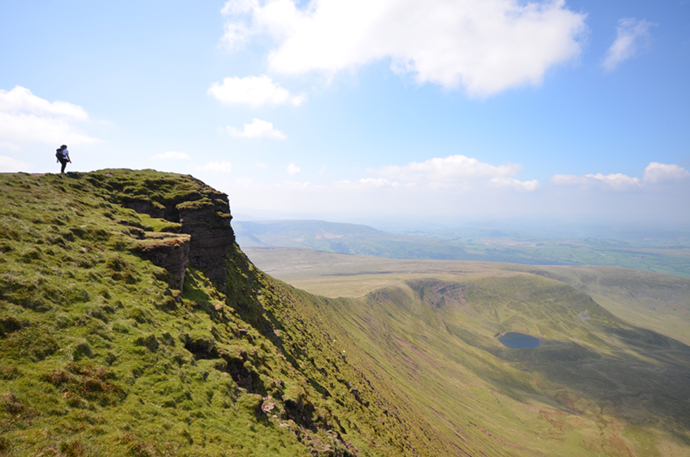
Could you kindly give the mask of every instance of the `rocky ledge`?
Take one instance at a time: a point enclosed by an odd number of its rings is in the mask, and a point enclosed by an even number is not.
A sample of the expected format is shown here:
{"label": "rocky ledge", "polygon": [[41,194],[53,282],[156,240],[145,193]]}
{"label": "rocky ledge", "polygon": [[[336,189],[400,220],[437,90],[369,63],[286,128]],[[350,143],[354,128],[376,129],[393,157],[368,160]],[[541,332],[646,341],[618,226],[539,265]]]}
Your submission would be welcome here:
{"label": "rocky ledge", "polygon": [[186,267],[189,260],[190,246],[191,236],[186,234],[162,233],[156,233],[152,234],[148,234],[145,239],[134,242],[133,251],[139,254],[141,257],[150,261],[156,265],[166,269],[170,275],[169,280],[171,285],[181,290],[183,287]]}
{"label": "rocky ledge", "polygon": [[[180,289],[184,279],[184,269],[187,262],[192,266],[200,269],[224,291],[227,271],[223,263],[226,255],[235,243],[235,236],[230,224],[231,218],[228,196],[189,176],[178,176],[174,178],[144,179],[136,180],[136,174],[145,172],[132,172],[132,182],[122,181],[109,185],[116,193],[113,199],[123,206],[152,217],[179,224],[179,234],[163,233],[152,237],[148,231],[144,237],[135,243],[134,250],[155,264],[164,268],[176,278],[180,278]],[[170,189],[183,189],[174,193]],[[183,183],[175,183],[176,178]]]}

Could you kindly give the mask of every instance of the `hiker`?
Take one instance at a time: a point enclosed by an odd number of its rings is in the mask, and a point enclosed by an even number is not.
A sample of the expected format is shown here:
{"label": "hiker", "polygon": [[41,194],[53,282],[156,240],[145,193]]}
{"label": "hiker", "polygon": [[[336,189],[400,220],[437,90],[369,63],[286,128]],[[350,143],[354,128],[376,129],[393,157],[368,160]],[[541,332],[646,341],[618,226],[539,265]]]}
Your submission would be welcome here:
{"label": "hiker", "polygon": [[64,173],[67,162],[71,163],[71,160],[69,156],[69,152],[66,145],[62,145],[59,149],[56,150],[56,157],[58,162],[62,165],[61,169],[61,173],[65,174]]}

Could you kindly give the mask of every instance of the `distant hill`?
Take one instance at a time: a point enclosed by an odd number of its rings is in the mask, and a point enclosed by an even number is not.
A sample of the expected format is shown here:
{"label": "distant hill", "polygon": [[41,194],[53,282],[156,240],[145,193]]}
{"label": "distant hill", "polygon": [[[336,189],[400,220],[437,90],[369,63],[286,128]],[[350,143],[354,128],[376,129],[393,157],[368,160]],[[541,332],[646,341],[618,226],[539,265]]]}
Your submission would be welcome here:
{"label": "distant hill", "polygon": [[660,236],[658,232],[624,232],[602,231],[602,235],[613,236],[618,232],[621,239],[583,237],[579,238],[565,238],[539,233],[487,228],[450,229],[403,235],[385,232],[363,225],[337,223],[309,220],[286,220],[282,221],[234,221],[238,242],[243,248],[262,247],[292,247],[313,249],[344,254],[370,255],[395,259],[420,259],[471,260],[516,263],[535,265],[596,265],[632,268],[686,277],[690,277],[690,235],[687,231],[663,232],[664,237],[647,239],[639,237],[646,235]]}
{"label": "distant hill", "polygon": [[466,259],[471,257],[462,247],[445,242],[416,236],[391,234],[363,225],[304,220],[287,220],[260,222],[235,221],[234,225],[238,244],[243,247],[305,247],[344,254],[355,254],[372,255],[390,258]]}

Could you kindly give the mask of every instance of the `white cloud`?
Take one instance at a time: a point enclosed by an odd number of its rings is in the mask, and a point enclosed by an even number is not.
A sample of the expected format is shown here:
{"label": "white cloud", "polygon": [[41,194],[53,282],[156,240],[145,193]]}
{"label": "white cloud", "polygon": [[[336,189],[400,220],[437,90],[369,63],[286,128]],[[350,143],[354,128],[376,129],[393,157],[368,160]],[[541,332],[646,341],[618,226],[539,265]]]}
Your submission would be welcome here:
{"label": "white cloud", "polygon": [[189,155],[185,153],[172,151],[167,151],[167,152],[151,156],[151,160],[186,160],[191,159]]}
{"label": "white cloud", "polygon": [[384,178],[364,178],[355,182],[344,180],[334,182],[333,186],[338,189],[354,190],[358,191],[375,189],[394,188],[400,187],[400,183],[396,181],[390,181]]}
{"label": "white cloud", "polygon": [[84,109],[76,105],[60,101],[50,102],[32,94],[30,90],[20,86],[16,87],[10,91],[0,90],[0,138],[6,145],[8,141],[12,144],[30,142],[35,142],[58,145],[62,144],[75,145],[89,144],[99,141],[82,132],[76,127],[75,123],[88,120],[88,115]]}
{"label": "white cloud", "polygon": [[305,182],[291,181],[287,180],[275,186],[278,189],[285,189],[307,191],[311,191],[322,190],[324,186],[314,184],[310,182]]}
{"label": "white cloud", "polygon": [[667,182],[675,182],[690,178],[690,171],[684,168],[674,164],[664,164],[656,162],[651,162],[645,169],[643,177],[643,182],[651,184],[655,184]]}
{"label": "white cloud", "polygon": [[643,188],[649,185],[678,182],[683,180],[690,179],[690,171],[680,166],[673,164],[664,164],[656,162],[651,162],[645,169],[642,179],[637,177],[633,177],[620,173],[616,173],[605,175],[600,173],[594,174],[588,174],[580,176],[560,174],[553,175],[550,179],[551,182],[558,185],[567,185],[578,186],[587,188],[594,187],[602,187],[614,190],[627,190],[639,188]]}
{"label": "white cloud", "polygon": [[379,174],[391,178],[407,181],[425,181],[435,183],[447,183],[480,178],[509,177],[513,176],[522,170],[522,166],[518,164],[509,164],[497,166],[481,162],[475,158],[470,158],[463,155],[453,155],[443,158],[433,158],[423,162],[413,162],[405,166],[396,165],[383,167],[377,170],[371,170]]}
{"label": "white cloud", "polygon": [[510,188],[514,190],[532,192],[539,188],[539,184],[538,180],[522,181],[512,178],[508,178],[499,177],[490,179],[490,184],[491,184],[497,187],[506,188]]}
{"label": "white cloud", "polygon": [[276,105],[289,103],[295,106],[300,105],[306,98],[304,95],[294,96],[287,90],[276,84],[272,80],[269,76],[264,75],[262,76],[252,76],[243,78],[235,77],[226,77],[221,84],[214,82],[207,92],[223,103],[230,104],[243,104],[255,107],[266,105]]}
{"label": "white cloud", "polygon": [[228,126],[224,129],[232,136],[238,138],[247,138],[252,139],[267,138],[279,140],[284,140],[288,137],[278,130],[274,129],[273,123],[254,118],[251,124],[244,124],[242,131],[232,126]]}
{"label": "white cloud", "polygon": [[412,74],[420,84],[429,82],[448,88],[464,87],[471,95],[486,96],[516,86],[540,84],[546,72],[551,66],[577,58],[581,51],[579,38],[586,30],[585,15],[568,10],[564,0],[530,3],[514,0],[428,0],[424,2],[409,0],[314,0],[301,10],[293,0],[269,1],[262,5],[255,0],[229,0],[221,11],[227,17],[223,41],[230,47],[236,48],[247,42],[253,35],[269,35],[277,45],[268,55],[268,67],[277,73],[297,75],[317,70],[331,76],[343,70],[354,70],[372,62],[390,59],[392,69],[398,73]]}
{"label": "white cloud", "polygon": [[70,145],[78,145],[89,144],[99,141],[80,132],[67,120],[50,117],[43,117],[31,114],[16,114],[0,112],[0,138],[20,143],[25,142],[37,142],[49,144],[54,144],[56,147],[63,143]]}
{"label": "white cloud", "polygon": [[17,86],[10,91],[0,90],[0,112],[19,113],[30,113],[40,115],[57,115],[82,120],[88,119],[88,115],[82,107],[62,101],[56,101],[52,103],[46,100],[32,94],[30,90],[20,86]]}
{"label": "white cloud", "polygon": [[641,184],[640,178],[632,177],[619,173],[605,175],[600,173],[595,174],[588,174],[581,176],[556,174],[549,179],[555,184],[564,185],[576,185],[586,187],[602,186],[616,190],[625,190],[633,188],[639,188]]}
{"label": "white cloud", "polygon": [[637,54],[641,46],[648,46],[650,37],[649,28],[653,24],[643,20],[639,20],[632,18],[624,18],[619,20],[617,30],[617,36],[614,42],[608,50],[602,65],[607,71],[613,71],[620,63],[633,57]]}
{"label": "white cloud", "polygon": [[21,148],[17,145],[13,143],[9,142],[0,142],[0,149],[8,150],[13,151],[15,152],[20,150]]}
{"label": "white cloud", "polygon": [[264,169],[268,168],[268,164],[261,162],[256,162],[256,166],[259,168]]}
{"label": "white cloud", "polygon": [[301,171],[301,169],[293,163],[290,163],[286,169],[287,173],[291,175],[295,175],[300,173]]}
{"label": "white cloud", "polygon": [[0,156],[0,172],[11,172],[28,171],[32,169],[32,165],[12,158],[4,156]]}
{"label": "white cloud", "polygon": [[225,173],[231,173],[232,169],[231,163],[226,161],[213,161],[197,167],[197,170],[204,171],[218,172]]}

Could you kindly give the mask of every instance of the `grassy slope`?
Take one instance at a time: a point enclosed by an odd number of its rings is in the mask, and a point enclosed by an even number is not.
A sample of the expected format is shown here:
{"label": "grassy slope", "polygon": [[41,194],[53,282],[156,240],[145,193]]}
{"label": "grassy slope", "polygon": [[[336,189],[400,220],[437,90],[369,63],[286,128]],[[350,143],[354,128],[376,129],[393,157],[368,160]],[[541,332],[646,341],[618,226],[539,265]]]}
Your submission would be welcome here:
{"label": "grassy slope", "polygon": [[571,285],[588,294],[610,311],[628,321],[671,337],[690,345],[690,280],[673,276],[620,268],[611,268],[590,266],[586,267],[544,267],[530,269]]}
{"label": "grassy slope", "polygon": [[[404,261],[293,250],[249,249],[249,255],[258,265],[296,285],[327,294],[329,287],[345,295],[360,296],[368,290],[375,290],[358,302],[360,307],[341,318],[343,327],[351,331],[361,348],[369,355],[359,363],[375,365],[377,370],[387,372],[408,394],[427,407],[427,415],[437,418],[447,431],[480,418],[486,422],[479,426],[505,441],[548,455],[596,455],[690,455],[688,387],[687,380],[690,375],[690,348],[682,343],[624,322],[602,308],[587,295],[557,281],[542,276],[571,272],[571,267],[543,267],[535,274],[510,271],[529,267],[468,262]],[[644,273],[645,282],[632,292],[660,299],[671,292],[677,303],[687,303],[690,292],[685,279]],[[545,338],[538,350],[508,350],[499,345],[494,336],[505,331],[520,331]],[[597,268],[602,279],[597,289],[619,292],[627,287],[620,277],[635,281],[636,271]],[[612,278],[618,276],[618,290],[611,288]],[[678,328],[690,328],[686,320]],[[652,284],[656,284],[656,293],[650,293]]]}
{"label": "grassy slope", "polygon": [[[189,269],[183,293],[169,287],[165,271],[133,255],[129,250],[138,232],[131,227],[175,229],[175,225],[122,208],[117,201],[127,195],[144,195],[160,203],[178,202],[205,191],[203,184],[187,176],[119,170],[110,170],[85,174],[31,176],[24,174],[0,175],[3,198],[0,213],[0,455],[137,455],[239,455],[414,455],[432,439],[409,436],[420,428],[402,418],[393,424],[382,424],[383,410],[395,411],[370,389],[362,374],[332,344],[329,336],[307,320],[308,312],[295,306],[301,299],[307,308],[320,300],[255,271],[238,248],[228,258],[228,294],[223,294],[197,270]],[[283,327],[279,318],[292,322]]]}
{"label": "grassy slope", "polygon": [[[415,274],[426,264],[420,260],[397,264],[350,256],[333,270],[344,288],[364,290],[355,268],[367,267],[366,287],[381,289],[361,299],[325,299],[288,286],[255,269],[237,248],[228,257],[227,293],[220,292],[200,271],[190,269],[182,295],[167,285],[165,272],[130,253],[135,228],[175,230],[175,225],[125,210],[116,203],[125,195],[142,195],[159,202],[181,201],[205,190],[200,182],[177,174],[115,171],[61,176],[0,175],[2,194],[13,196],[0,206],[0,394],[0,453],[11,455],[467,455],[513,456],[530,455],[688,455],[687,346],[623,323],[571,287],[535,274],[495,269],[491,264],[441,262],[421,276]],[[544,346],[534,351],[506,351],[495,341],[494,334],[509,330],[527,331],[545,337]],[[306,256],[301,271],[311,269]],[[285,264],[296,272],[294,261]]]}

